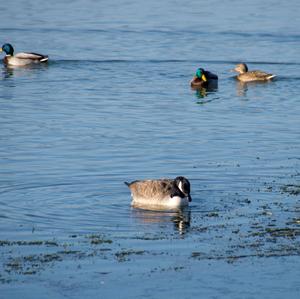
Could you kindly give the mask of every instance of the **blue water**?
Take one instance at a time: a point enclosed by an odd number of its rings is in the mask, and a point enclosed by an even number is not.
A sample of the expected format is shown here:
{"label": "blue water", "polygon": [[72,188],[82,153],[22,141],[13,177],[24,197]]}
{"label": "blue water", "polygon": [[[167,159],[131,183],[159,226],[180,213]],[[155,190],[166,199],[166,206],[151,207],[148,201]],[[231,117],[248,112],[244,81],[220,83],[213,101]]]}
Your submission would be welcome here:
{"label": "blue water", "polygon": [[[12,43],[16,51],[31,51],[49,55],[49,65],[29,68],[0,69],[0,240],[9,242],[54,241],[58,246],[19,246],[15,244],[0,246],[0,288],[3,298],[57,298],[155,298],[159,297],[188,298],[299,298],[299,197],[282,191],[286,185],[299,185],[300,142],[299,69],[300,64],[299,1],[190,1],[184,4],[180,1],[26,1],[0,2],[0,41]],[[172,177],[185,175],[191,181],[193,201],[189,210],[181,213],[161,213],[135,210],[130,207],[130,192],[122,182],[146,178]],[[261,69],[277,75],[277,80],[266,84],[241,85],[236,82],[229,70],[242,61],[247,62],[250,69]],[[218,74],[220,82],[216,91],[197,91],[190,89],[189,82],[199,66]],[[35,267],[28,257],[52,253],[60,255],[63,250],[75,250],[80,252]],[[267,229],[295,229],[295,237],[273,237]],[[95,234],[113,243],[94,245],[89,241]]]}

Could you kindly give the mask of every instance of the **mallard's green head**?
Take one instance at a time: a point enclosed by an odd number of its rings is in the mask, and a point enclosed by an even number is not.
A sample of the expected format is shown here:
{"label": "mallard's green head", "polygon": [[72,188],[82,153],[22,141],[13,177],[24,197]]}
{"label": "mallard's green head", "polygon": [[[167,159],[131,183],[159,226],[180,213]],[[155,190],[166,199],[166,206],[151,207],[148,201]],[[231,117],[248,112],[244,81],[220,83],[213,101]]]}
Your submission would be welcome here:
{"label": "mallard's green head", "polygon": [[205,82],[207,81],[207,79],[204,73],[204,69],[203,68],[199,68],[196,72],[196,77]]}
{"label": "mallard's green head", "polygon": [[12,56],[14,52],[14,50],[11,44],[7,43],[8,44],[4,44],[1,49],[1,51],[3,51],[7,54],[5,55],[10,55]]}

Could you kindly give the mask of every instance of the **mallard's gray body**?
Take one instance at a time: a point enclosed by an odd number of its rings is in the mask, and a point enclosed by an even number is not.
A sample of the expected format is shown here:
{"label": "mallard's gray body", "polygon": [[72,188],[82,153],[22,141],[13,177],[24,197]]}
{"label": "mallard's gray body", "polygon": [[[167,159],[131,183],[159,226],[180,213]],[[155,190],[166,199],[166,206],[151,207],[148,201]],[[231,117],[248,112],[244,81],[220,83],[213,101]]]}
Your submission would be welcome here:
{"label": "mallard's gray body", "polygon": [[48,57],[49,56],[36,53],[26,53],[28,52],[17,53],[15,56],[13,47],[9,44],[4,44],[0,50],[0,52],[5,52],[6,54],[3,60],[4,64],[8,66],[25,66],[33,64],[43,63],[48,61]]}

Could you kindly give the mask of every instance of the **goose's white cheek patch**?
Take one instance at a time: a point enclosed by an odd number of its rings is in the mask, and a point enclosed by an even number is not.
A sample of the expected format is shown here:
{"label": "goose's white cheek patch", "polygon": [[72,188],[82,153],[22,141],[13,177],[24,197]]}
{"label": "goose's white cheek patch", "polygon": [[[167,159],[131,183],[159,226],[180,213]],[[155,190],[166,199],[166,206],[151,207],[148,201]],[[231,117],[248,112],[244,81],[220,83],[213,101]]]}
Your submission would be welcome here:
{"label": "goose's white cheek patch", "polygon": [[178,185],[178,187],[182,193],[184,193],[183,190],[182,186],[182,182],[180,181]]}

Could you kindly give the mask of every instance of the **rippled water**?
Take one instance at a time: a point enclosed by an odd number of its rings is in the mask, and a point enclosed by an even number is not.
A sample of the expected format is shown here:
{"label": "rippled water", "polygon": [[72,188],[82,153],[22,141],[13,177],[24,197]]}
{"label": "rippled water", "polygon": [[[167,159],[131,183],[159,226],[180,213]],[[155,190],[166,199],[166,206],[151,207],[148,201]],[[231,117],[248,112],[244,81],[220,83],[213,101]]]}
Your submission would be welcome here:
{"label": "rippled water", "polygon": [[[253,1],[245,3],[238,1],[191,1],[183,5],[181,1],[76,1],[16,1],[0,3],[0,35],[2,43],[11,42],[17,51],[34,51],[50,55],[49,65],[29,68],[0,68],[0,239],[4,242],[0,248],[0,289],[7,298],[18,298],[21,290],[24,298],[47,298],[42,290],[46,287],[52,298],[72,297],[81,298],[156,298],[163,295],[178,298],[193,298],[200,295],[206,298],[282,298],[283,294],[295,299],[299,293],[299,196],[286,191],[299,185],[300,113],[299,102],[300,64],[299,1]],[[183,175],[191,180],[193,203],[188,211],[160,213],[131,209],[130,194],[123,182],[143,178],[172,177]],[[277,80],[266,84],[239,85],[229,71],[239,61],[246,61],[250,69],[262,69],[278,75]],[[189,81],[199,66],[219,74],[218,90],[210,92],[190,90]],[[48,244],[27,246],[19,242],[37,242],[56,242],[55,249]],[[49,253],[60,255],[49,262],[35,259]],[[292,229],[294,236],[276,236],[277,230]],[[61,251],[73,250],[66,260],[60,256]],[[30,257],[40,266],[27,265]],[[118,286],[127,291],[120,297]]]}

